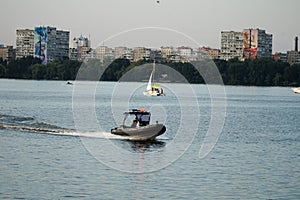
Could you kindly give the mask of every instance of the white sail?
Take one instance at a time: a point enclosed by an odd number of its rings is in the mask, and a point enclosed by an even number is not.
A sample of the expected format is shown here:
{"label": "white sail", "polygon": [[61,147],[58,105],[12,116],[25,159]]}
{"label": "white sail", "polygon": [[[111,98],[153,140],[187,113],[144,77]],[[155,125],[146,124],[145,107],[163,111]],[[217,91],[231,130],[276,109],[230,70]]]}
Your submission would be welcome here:
{"label": "white sail", "polygon": [[153,63],[153,68],[150,76],[149,79],[146,89],[146,91],[148,91],[152,89],[152,79],[154,78],[153,75],[155,71],[155,60]]}
{"label": "white sail", "polygon": [[152,81],[153,71],[152,71],[147,85],[146,90],[147,91],[151,90],[152,86]]}

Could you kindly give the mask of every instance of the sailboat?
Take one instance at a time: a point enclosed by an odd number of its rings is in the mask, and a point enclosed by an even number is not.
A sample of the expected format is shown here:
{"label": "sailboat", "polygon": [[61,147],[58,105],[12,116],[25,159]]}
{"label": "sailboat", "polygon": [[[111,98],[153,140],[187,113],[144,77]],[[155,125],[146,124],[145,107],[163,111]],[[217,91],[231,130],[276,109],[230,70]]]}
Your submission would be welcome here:
{"label": "sailboat", "polygon": [[163,96],[165,95],[162,88],[159,86],[151,83],[154,82],[155,65],[155,60],[153,63],[153,68],[151,73],[149,79],[146,89],[146,91],[142,93],[146,96]]}

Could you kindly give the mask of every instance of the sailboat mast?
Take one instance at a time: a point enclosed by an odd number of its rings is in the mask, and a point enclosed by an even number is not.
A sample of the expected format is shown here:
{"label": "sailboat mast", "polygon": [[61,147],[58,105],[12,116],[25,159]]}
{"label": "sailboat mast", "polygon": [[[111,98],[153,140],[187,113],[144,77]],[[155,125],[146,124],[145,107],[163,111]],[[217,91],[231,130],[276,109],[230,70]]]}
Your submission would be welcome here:
{"label": "sailboat mast", "polygon": [[152,83],[154,83],[154,79],[155,69],[155,61],[154,59],[153,66],[153,72],[152,79]]}

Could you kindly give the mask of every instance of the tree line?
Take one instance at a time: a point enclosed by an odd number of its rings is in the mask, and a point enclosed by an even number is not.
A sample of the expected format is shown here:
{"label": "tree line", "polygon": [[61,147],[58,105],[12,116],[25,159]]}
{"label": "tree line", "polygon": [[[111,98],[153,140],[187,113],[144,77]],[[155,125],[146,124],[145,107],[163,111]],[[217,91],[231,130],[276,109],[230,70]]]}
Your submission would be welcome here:
{"label": "tree line", "polygon": [[76,74],[81,64],[80,62],[67,60],[57,61],[49,63],[46,65],[41,64],[41,60],[30,56],[18,59],[9,63],[0,59],[0,78],[24,79],[45,80],[73,80],[76,78]]}
{"label": "tree line", "polygon": [[[130,70],[135,69],[138,74],[146,71],[143,67],[138,67],[148,63],[149,64],[153,61],[142,60],[135,62],[131,62],[126,59],[117,59],[110,63],[106,66],[98,60],[91,61],[87,64],[78,61],[64,60],[52,62],[46,65],[42,65],[39,59],[31,57],[25,57],[8,63],[0,58],[0,78],[26,79],[45,80],[66,80],[85,79],[107,81],[117,81]],[[213,60],[213,66],[217,67],[225,85],[269,86],[293,86],[300,85],[300,64],[290,65],[288,63],[265,58],[242,61],[234,59],[228,61],[222,60]],[[190,83],[204,83],[206,82],[193,63],[181,63],[161,62],[160,64],[170,67],[174,72],[160,72],[168,74],[168,81],[173,82],[181,82],[175,72],[185,78]],[[198,64],[201,72],[212,67],[212,61],[202,61]],[[146,80],[149,75],[151,70],[148,66],[147,76],[143,76]],[[131,81],[142,81],[134,79],[138,76],[132,76]],[[99,73],[103,76],[98,77]],[[175,73],[171,75],[167,73]]]}
{"label": "tree line", "polygon": [[242,62],[235,59],[227,61],[219,60],[214,60],[223,78],[224,84],[229,85],[236,85],[259,86],[293,86],[300,85],[300,64],[291,65],[285,62],[277,61],[272,60],[274,59],[263,58],[259,58],[261,59],[247,60]]}

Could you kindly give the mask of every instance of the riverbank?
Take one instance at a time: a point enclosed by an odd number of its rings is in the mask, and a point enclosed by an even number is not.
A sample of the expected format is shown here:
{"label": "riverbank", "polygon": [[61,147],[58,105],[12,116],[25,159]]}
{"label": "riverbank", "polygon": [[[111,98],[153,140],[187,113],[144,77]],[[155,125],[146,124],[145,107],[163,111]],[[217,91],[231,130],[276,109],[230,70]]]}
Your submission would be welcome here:
{"label": "riverbank", "polygon": [[[31,57],[26,57],[7,64],[6,62],[0,61],[0,78],[26,79],[41,80],[75,80],[77,77],[79,69],[84,69],[90,80],[99,80],[98,73],[102,74],[100,81],[118,81],[130,70],[135,69],[137,73],[143,74],[132,77],[132,81],[141,81],[147,79],[149,74],[145,75],[145,70],[139,66],[150,65],[152,61],[143,60],[138,62],[131,62],[125,59],[117,59],[110,63],[109,66],[104,67],[99,61],[95,60],[88,64],[76,61],[65,60],[53,62],[46,65],[42,65],[39,60]],[[236,59],[228,61],[221,60],[207,61],[202,61],[198,64],[204,71],[213,65],[216,66],[225,85],[263,86],[296,86],[300,85],[300,65],[289,65],[288,63],[275,61],[271,59],[261,58],[262,59],[249,60],[242,62]],[[164,65],[177,72],[184,78],[186,82],[193,83],[206,83],[202,76],[192,63],[179,63],[161,62],[160,65]],[[168,76],[165,80],[169,82],[181,82],[175,74],[168,71],[168,73],[160,74],[158,70],[156,73],[157,79],[163,82],[164,79],[160,79],[162,75]]]}

